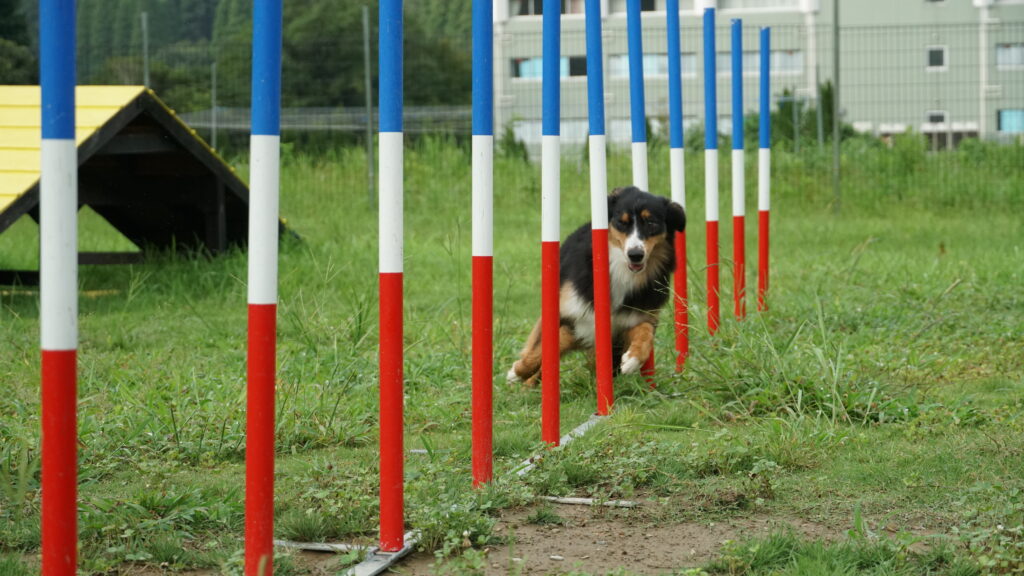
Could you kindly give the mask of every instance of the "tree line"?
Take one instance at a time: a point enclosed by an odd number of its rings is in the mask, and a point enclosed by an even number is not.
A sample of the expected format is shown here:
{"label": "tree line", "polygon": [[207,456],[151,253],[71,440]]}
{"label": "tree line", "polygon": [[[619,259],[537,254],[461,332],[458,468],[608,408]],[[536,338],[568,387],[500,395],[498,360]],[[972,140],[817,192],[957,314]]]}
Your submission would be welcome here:
{"label": "tree line", "polygon": [[[143,12],[147,17],[149,67],[151,87],[173,107],[183,111],[210,107],[214,62],[216,67],[218,106],[248,106],[250,88],[252,0],[77,0],[78,83],[85,84],[141,84],[143,80]],[[283,106],[363,106],[365,99],[362,12],[364,4],[369,9],[371,77],[374,95],[377,83],[377,0],[284,0],[282,102]],[[405,3],[405,102],[410,105],[468,104],[471,84],[471,0],[435,0]],[[34,83],[38,81],[38,3],[34,0],[0,0],[0,83]]]}

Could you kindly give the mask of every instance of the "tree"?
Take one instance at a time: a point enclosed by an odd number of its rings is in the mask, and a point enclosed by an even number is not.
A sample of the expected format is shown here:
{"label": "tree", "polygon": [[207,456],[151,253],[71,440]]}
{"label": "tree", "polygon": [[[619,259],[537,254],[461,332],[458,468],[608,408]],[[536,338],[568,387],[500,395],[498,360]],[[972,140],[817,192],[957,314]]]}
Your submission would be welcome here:
{"label": "tree", "polygon": [[0,39],[5,39],[14,44],[25,46],[29,45],[29,40],[27,24],[22,8],[18,0],[0,0]]}
{"label": "tree", "polygon": [[37,68],[33,54],[28,47],[0,38],[0,84],[33,84],[37,82]]}

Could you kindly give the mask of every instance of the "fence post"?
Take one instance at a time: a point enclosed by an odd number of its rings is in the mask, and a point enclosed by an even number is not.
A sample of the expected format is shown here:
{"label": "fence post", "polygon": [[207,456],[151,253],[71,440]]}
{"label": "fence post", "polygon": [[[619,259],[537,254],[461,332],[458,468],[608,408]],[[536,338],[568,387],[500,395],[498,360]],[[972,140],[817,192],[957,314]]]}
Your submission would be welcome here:
{"label": "fence post", "polygon": [[148,40],[148,12],[144,11],[141,14],[141,30],[143,46],[143,63],[144,85],[147,89],[150,87],[149,59]]}
{"label": "fence post", "polygon": [[364,66],[365,99],[366,105],[366,148],[368,199],[371,206],[374,202],[375,181],[374,176],[374,145],[372,128],[373,118],[371,74],[369,15],[368,7],[364,5],[362,11]]}
{"label": "fence post", "polygon": [[833,71],[834,79],[833,86],[832,117],[833,141],[833,169],[834,211],[839,214],[841,207],[840,169],[840,141],[841,137],[840,130],[840,51],[839,4],[839,0],[833,0]]}

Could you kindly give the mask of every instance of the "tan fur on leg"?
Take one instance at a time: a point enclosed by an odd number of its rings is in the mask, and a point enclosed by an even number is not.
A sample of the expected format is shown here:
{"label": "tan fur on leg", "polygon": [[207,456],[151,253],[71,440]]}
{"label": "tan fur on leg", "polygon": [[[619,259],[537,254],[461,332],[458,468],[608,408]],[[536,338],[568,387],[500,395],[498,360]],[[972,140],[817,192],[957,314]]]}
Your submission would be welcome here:
{"label": "tan fur on leg", "polygon": [[[526,387],[534,387],[539,379],[542,357],[541,332],[541,324],[539,320],[531,333],[521,353],[520,358],[513,366],[508,376],[511,383],[517,380],[522,381]],[[559,333],[559,349],[560,355],[566,351],[574,349],[578,346],[578,342],[574,334],[568,326],[561,326]]]}
{"label": "tan fur on leg", "polygon": [[626,374],[636,372],[650,356],[653,350],[655,329],[653,323],[643,322],[627,331],[626,340],[628,347],[628,351],[622,356],[621,373]]}

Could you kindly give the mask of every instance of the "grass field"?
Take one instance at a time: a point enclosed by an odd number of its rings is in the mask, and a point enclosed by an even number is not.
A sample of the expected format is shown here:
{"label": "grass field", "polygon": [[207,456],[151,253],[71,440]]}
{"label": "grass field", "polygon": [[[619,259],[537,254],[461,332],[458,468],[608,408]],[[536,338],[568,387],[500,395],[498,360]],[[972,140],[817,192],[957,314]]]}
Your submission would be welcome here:
{"label": "grass field", "polygon": [[[680,563],[674,574],[1012,574],[1024,570],[1024,150],[976,145],[933,157],[912,142],[898,141],[893,149],[846,147],[842,212],[834,212],[827,157],[775,154],[771,310],[738,323],[728,316],[715,339],[704,332],[702,164],[698,153],[688,156],[693,355],[682,375],[672,373],[671,330],[659,331],[657,390],[635,377],[618,379],[616,415],[581,440],[553,453],[523,482],[507,478],[519,461],[540,449],[539,392],[505,386],[503,376],[539,311],[539,166],[499,157],[495,179],[495,445],[497,480],[485,490],[470,489],[470,168],[468,151],[447,141],[422,140],[406,154],[406,444],[427,452],[407,456],[407,522],[423,532],[423,547],[437,555],[437,573],[483,573],[486,549],[515,545],[514,536],[494,530],[498,510],[534,506],[539,495],[570,495],[646,502],[628,521],[655,525],[762,517],[806,520],[834,528],[839,538],[812,540],[784,530],[763,538],[728,542],[711,563]],[[80,272],[80,570],[89,575],[165,568],[240,571],[244,472],[245,253],[213,259],[169,254],[132,267],[83,268]],[[313,158],[285,148],[280,213],[303,239],[283,241],[280,263],[277,536],[290,539],[372,542],[376,528],[376,213],[366,199],[363,152],[348,149]],[[0,305],[0,574],[35,574],[39,542],[38,417],[38,291],[3,286]],[[595,410],[592,376],[583,354],[562,364],[562,429],[574,427]],[[569,156],[563,168],[563,236],[588,218],[587,167]],[[26,219],[0,237],[0,268],[35,267],[38,230]],[[81,217],[81,248],[96,250],[126,246],[94,214]],[[667,154],[654,151],[651,173],[654,191],[667,194]],[[624,184],[630,159],[611,157],[609,183]],[[276,574],[304,573],[303,563],[282,555]],[[612,558],[601,572],[564,572],[630,574],[631,564]],[[730,302],[731,270],[728,260],[723,271],[723,302]],[[750,218],[748,254],[756,253],[756,219]],[[724,223],[722,256],[731,255],[729,224]],[[751,176],[747,214],[754,214],[756,182]],[[545,523],[544,508],[530,518]]]}

